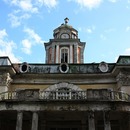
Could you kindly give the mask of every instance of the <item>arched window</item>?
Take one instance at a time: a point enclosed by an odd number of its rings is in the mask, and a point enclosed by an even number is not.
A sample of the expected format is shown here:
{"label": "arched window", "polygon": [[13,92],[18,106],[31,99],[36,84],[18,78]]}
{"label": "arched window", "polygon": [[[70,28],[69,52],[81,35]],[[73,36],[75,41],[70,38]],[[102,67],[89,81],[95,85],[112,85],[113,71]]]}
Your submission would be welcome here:
{"label": "arched window", "polygon": [[69,61],[69,48],[67,47],[63,47],[62,49],[61,47],[60,54],[61,63],[68,63]]}

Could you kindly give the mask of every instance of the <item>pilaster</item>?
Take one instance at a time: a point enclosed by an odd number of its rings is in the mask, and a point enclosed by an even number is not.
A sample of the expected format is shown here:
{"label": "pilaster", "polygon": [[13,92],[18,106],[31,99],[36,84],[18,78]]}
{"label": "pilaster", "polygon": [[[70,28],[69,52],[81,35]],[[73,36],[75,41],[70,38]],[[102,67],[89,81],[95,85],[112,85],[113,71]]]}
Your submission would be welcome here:
{"label": "pilaster", "polygon": [[81,47],[81,58],[80,62],[83,63],[84,63],[83,51],[83,47]]}
{"label": "pilaster", "polygon": [[110,115],[110,112],[104,112],[104,130],[111,130]]}
{"label": "pilaster", "polygon": [[49,51],[49,47],[46,47],[46,63],[48,63],[48,59]]}
{"label": "pilaster", "polygon": [[93,111],[89,111],[88,114],[88,126],[89,130],[95,130],[95,121],[94,112]]}
{"label": "pilaster", "polygon": [[22,130],[22,124],[23,116],[23,112],[22,111],[18,111],[17,116],[16,129],[17,130]]}
{"label": "pilaster", "polygon": [[78,47],[78,45],[76,44],[74,44],[74,63],[77,63],[78,57],[77,53]]}
{"label": "pilaster", "polygon": [[73,54],[72,56],[73,52],[72,49],[72,45],[70,45],[70,63],[73,63]]}
{"label": "pilaster", "polygon": [[38,113],[37,112],[33,112],[32,121],[32,129],[30,130],[38,130]]}
{"label": "pilaster", "polygon": [[54,61],[55,55],[55,45],[52,45],[52,52],[51,59],[51,63],[54,63],[55,59]]}
{"label": "pilaster", "polygon": [[56,63],[59,63],[59,45],[56,45]]}

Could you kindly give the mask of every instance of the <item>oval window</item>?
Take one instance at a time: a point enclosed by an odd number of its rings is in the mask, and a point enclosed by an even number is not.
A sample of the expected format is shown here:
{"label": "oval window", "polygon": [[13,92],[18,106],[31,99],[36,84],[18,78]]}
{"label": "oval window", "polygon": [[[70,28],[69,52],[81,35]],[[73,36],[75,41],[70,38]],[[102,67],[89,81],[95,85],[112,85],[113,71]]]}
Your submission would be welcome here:
{"label": "oval window", "polygon": [[63,73],[67,73],[69,69],[69,67],[67,63],[61,63],[60,66],[60,72]]}

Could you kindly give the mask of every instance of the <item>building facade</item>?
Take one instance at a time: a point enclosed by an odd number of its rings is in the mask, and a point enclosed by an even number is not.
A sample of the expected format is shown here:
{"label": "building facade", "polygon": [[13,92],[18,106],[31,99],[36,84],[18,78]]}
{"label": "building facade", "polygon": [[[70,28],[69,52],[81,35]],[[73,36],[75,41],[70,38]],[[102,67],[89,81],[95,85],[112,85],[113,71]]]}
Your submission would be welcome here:
{"label": "building facade", "polygon": [[8,57],[0,57],[0,130],[130,130],[130,56],[119,56],[117,63],[108,63],[104,62],[96,63],[84,63],[84,54],[85,42],[81,42],[78,36],[78,31],[68,24],[68,18],[66,18],[64,23],[60,26],[54,30],[53,37],[54,35],[54,39],[50,39],[48,43],[44,43],[46,52],[46,64],[31,64],[26,62],[22,63],[12,63]]}

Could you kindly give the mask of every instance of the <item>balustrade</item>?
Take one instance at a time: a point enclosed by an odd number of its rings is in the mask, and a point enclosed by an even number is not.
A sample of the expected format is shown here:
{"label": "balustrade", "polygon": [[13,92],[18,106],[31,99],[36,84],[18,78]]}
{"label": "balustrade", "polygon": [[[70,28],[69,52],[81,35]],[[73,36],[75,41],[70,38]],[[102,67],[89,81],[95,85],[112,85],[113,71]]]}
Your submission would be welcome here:
{"label": "balustrade", "polygon": [[[105,94],[103,89],[103,91],[101,90],[94,90],[93,92],[92,88],[89,92],[89,90],[83,91],[74,91],[70,90],[64,91],[40,91],[35,94],[35,92],[31,98],[28,98],[28,94],[27,96],[25,95],[25,98],[20,99],[21,96],[19,96],[20,93],[16,91],[11,91],[0,93],[0,100],[33,100],[31,99],[36,100],[99,100],[103,101],[105,100],[122,101],[130,101],[130,95],[129,95],[126,93],[121,92],[117,91],[105,91]],[[27,92],[31,90],[29,90],[25,90],[25,94],[27,94],[29,93]],[[34,89],[33,91],[35,91]]]}

